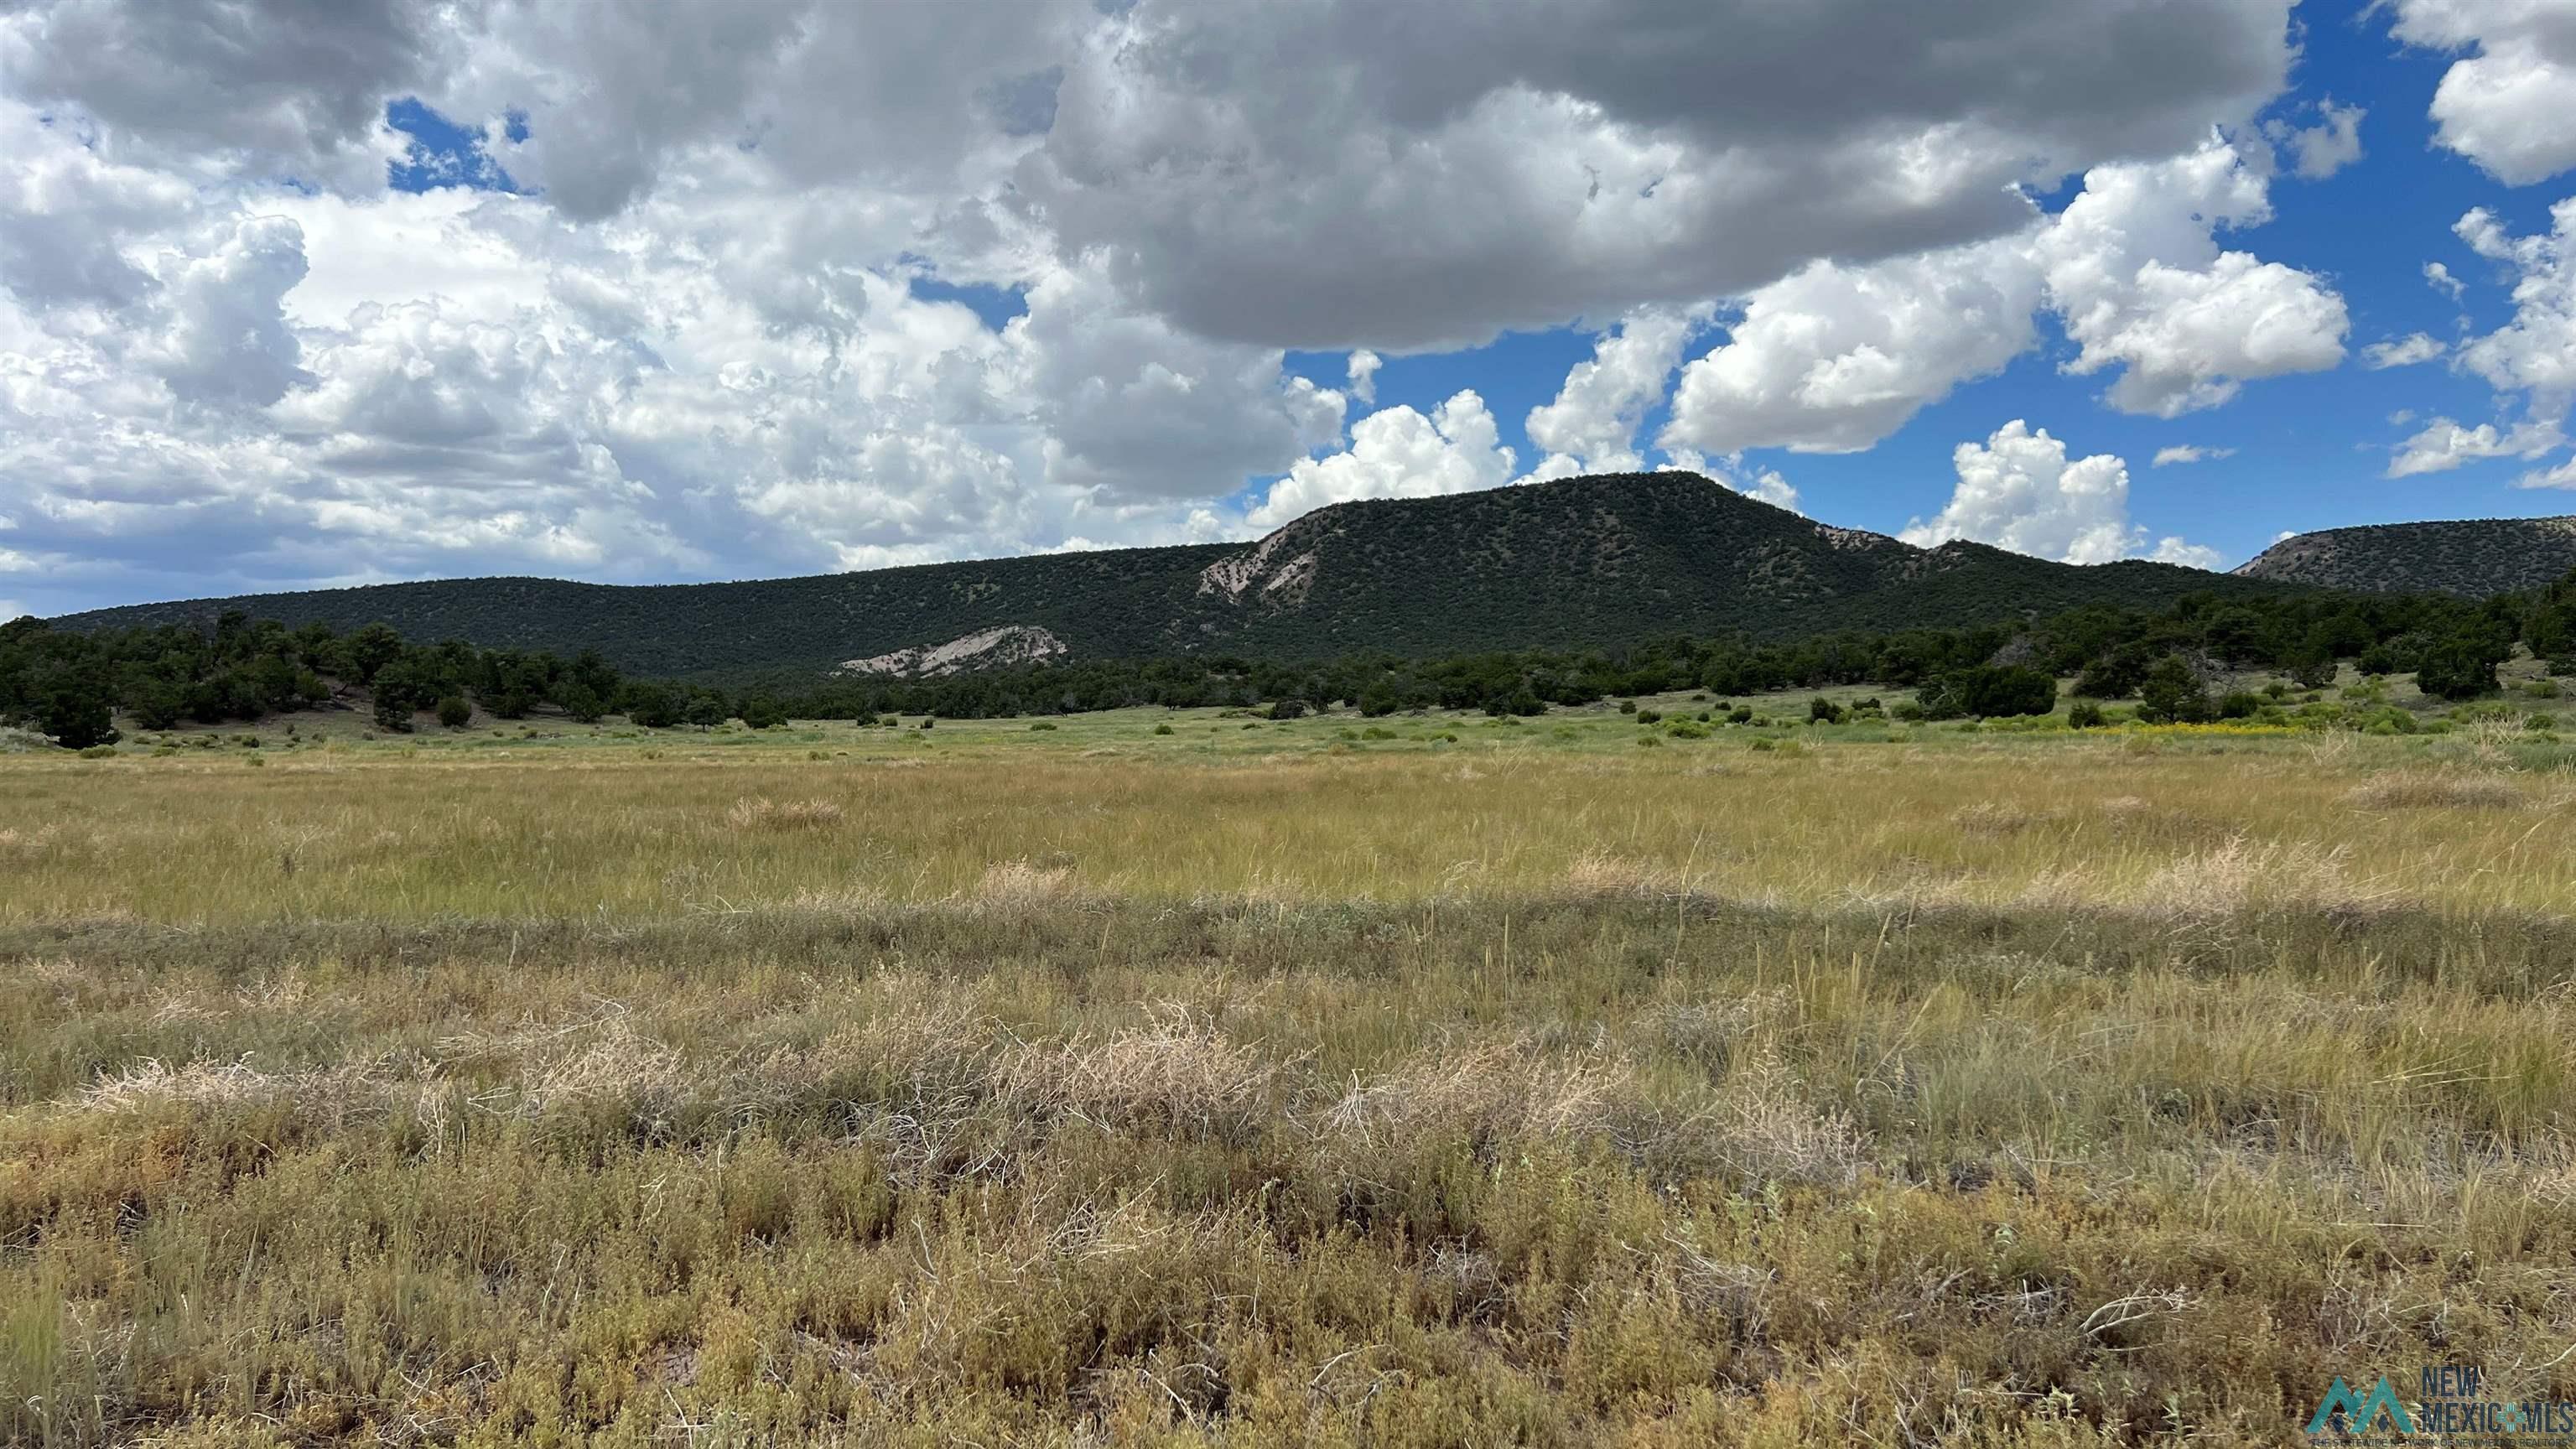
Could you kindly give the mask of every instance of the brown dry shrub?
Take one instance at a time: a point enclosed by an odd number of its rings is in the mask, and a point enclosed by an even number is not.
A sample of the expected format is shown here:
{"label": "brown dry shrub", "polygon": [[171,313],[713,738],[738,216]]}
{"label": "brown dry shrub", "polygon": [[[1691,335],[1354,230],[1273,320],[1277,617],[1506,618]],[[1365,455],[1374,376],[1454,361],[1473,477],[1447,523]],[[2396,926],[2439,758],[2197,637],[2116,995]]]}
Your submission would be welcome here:
{"label": "brown dry shrub", "polygon": [[2436,773],[2405,773],[2380,776],[2346,793],[2342,802],[2356,809],[2375,810],[2439,808],[2466,809],[2520,809],[2530,802],[2524,791],[2511,781],[2490,777]]}
{"label": "brown dry shrub", "polygon": [[1601,899],[1647,899],[1676,893],[1684,885],[1679,871],[1652,863],[1588,849],[1569,866],[1564,882],[1569,892],[1578,897]]}
{"label": "brown dry shrub", "polygon": [[522,1115],[538,1115],[557,1108],[586,1104],[610,1104],[628,1111],[641,1123],[666,1116],[689,1096],[692,1084],[680,1053],[666,1044],[636,1032],[622,1016],[605,1020],[596,1030],[579,1033],[564,1048],[530,1062],[521,1071],[517,1106]]}
{"label": "brown dry shrub", "polygon": [[1235,1142],[1249,1142],[1279,1116],[1279,1084],[1288,1064],[1228,1038],[1202,1016],[1169,1004],[1157,1009],[1150,1028],[1120,1033],[1096,1044],[1075,1040],[1056,1047],[1020,1047],[1003,1068],[1022,1112],[1068,1115],[1112,1129]]}
{"label": "brown dry shrub", "polygon": [[1788,1015],[1790,1004],[1786,992],[1771,990],[1723,1000],[1667,1003],[1645,1009],[1632,1021],[1627,1034],[1634,1041],[1694,1064],[1715,1079],[1721,1078],[1747,1044]]}
{"label": "brown dry shrub", "polygon": [[1956,810],[1951,817],[1952,824],[1964,834],[1982,837],[2001,837],[2014,835],[2057,820],[2055,812],[2029,810],[2017,805],[1991,801],[1982,801]]}
{"label": "brown dry shrub", "polygon": [[985,909],[1006,912],[1031,912],[1072,898],[1078,893],[1071,867],[1040,865],[1024,860],[991,864],[984,872],[973,892],[974,904]]}
{"label": "brown dry shrub", "polygon": [[725,814],[726,825],[736,831],[763,830],[781,832],[824,829],[840,826],[844,818],[844,810],[838,803],[819,799],[800,801],[776,802],[766,798],[747,797],[736,802]]}
{"label": "brown dry shrub", "polygon": [[282,1105],[321,1128],[335,1130],[382,1113],[401,1095],[424,1097],[435,1094],[437,1085],[424,1079],[397,1079],[382,1060],[352,1060],[317,1069],[270,1073],[251,1066],[248,1056],[230,1061],[198,1060],[176,1067],[149,1058],[113,1075],[104,1074],[81,1092],[73,1105],[88,1111],[116,1113],[175,1106],[194,1111]]}
{"label": "brown dry shrub", "polygon": [[2140,905],[2157,914],[2190,918],[2222,916],[2261,906],[2297,906],[2346,911],[2368,909],[2385,903],[2394,892],[2370,887],[2350,877],[2348,846],[2322,847],[2312,842],[2253,844],[2240,834],[2213,849],[2198,851],[2169,863],[2148,877],[2140,887]]}
{"label": "brown dry shrub", "polygon": [[1542,1056],[1518,1041],[1422,1054],[1370,1082],[1356,1081],[1324,1111],[1315,1128],[1318,1137],[1342,1140],[1363,1149],[1414,1143],[1446,1135],[1464,1139],[1482,1151],[1514,1138],[1605,1134],[1626,1117],[1642,1093],[1627,1063],[1591,1054],[1569,1057]]}
{"label": "brown dry shrub", "polygon": [[[1677,1148],[1699,1148],[1739,1179],[1755,1182],[1782,1181],[1848,1188],[1855,1182],[1865,1159],[1865,1141],[1853,1118],[1838,1108],[1822,1107],[1801,1093],[1775,1057],[1756,1061],[1730,1078],[1714,1107],[1696,1114],[1682,1125],[1697,1130],[1672,1133]],[[1676,1166],[1688,1171],[1688,1160]]]}

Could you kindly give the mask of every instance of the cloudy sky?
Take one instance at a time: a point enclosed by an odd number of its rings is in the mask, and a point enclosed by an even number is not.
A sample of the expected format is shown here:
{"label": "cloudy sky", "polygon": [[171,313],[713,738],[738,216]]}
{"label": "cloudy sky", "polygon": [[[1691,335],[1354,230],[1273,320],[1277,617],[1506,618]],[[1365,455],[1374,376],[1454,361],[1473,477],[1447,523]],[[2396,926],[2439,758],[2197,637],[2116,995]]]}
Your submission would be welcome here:
{"label": "cloudy sky", "polygon": [[543,0],[0,0],[0,613],[428,576],[519,573],[622,582],[770,576],[1055,549],[1248,537],[1329,501],[1476,489],[1585,471],[1684,465],[1821,519],[1931,541],[1962,535],[2082,563],[2138,554],[2232,566],[2284,531],[2398,519],[2576,512],[2576,0],[1477,0],[681,0],[646,7]]}

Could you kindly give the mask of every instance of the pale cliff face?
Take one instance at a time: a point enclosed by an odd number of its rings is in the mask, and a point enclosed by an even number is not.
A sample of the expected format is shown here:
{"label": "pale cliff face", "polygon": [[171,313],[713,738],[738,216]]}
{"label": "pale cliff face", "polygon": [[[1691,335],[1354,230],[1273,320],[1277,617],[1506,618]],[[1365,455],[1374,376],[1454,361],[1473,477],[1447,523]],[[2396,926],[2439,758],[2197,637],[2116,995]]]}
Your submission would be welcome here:
{"label": "pale cliff face", "polygon": [[971,669],[1031,663],[1067,654],[1068,648],[1053,632],[1032,626],[1008,625],[977,631],[937,646],[916,646],[865,659],[844,660],[836,672],[854,674],[882,674],[900,677],[939,677]]}

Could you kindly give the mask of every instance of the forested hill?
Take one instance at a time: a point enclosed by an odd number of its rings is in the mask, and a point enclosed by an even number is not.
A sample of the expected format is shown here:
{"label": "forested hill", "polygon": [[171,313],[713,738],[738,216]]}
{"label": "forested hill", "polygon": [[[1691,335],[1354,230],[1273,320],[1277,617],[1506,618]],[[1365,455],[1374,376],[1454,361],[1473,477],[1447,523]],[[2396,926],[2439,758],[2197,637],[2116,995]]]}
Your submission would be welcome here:
{"label": "forested hill", "polygon": [[2576,515],[2544,518],[2438,521],[2340,528],[2301,534],[2282,540],[2236,570],[2238,576],[2376,593],[2438,592],[2473,598],[2546,585],[2576,569]]}
{"label": "forested hill", "polygon": [[711,679],[781,669],[827,671],[855,659],[902,658],[987,634],[1077,660],[1215,653],[1306,660],[1375,651],[1418,657],[1490,650],[1604,645],[1679,633],[1785,639],[1836,629],[1966,626],[2051,615],[2086,604],[2154,608],[2196,591],[2238,597],[2292,586],[2138,561],[2088,567],[2053,563],[1961,541],[1926,551],[1880,534],[1833,528],[1740,495],[1693,473],[1603,475],[1447,497],[1338,504],[1305,516],[1257,543],[1112,550],[737,583],[616,587],[521,578],[456,580],[137,605],[57,619],[71,629],[213,622],[223,611],[345,630],[382,621],[409,638],[571,654],[592,647],[629,672]]}
{"label": "forested hill", "polygon": [[844,660],[921,644],[937,644],[995,624],[1024,622],[1083,640],[1090,654],[1118,658],[1160,652],[1160,627],[1197,587],[1199,571],[1234,548],[1218,545],[1100,551],[770,580],[681,585],[613,586],[531,578],[458,579],[136,605],[62,617],[55,626],[82,630],[170,624],[210,625],[228,609],[297,626],[318,621],[343,632],[378,621],[415,640],[460,639],[482,647],[573,653],[593,647],[624,671],[662,677],[717,676],[788,666],[831,667]]}

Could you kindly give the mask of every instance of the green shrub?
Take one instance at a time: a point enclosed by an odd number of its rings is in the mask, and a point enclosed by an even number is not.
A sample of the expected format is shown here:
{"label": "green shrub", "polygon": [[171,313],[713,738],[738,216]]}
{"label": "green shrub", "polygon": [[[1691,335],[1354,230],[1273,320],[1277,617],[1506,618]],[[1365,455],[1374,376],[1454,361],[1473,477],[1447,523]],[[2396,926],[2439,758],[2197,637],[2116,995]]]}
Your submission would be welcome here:
{"label": "green shrub", "polygon": [[463,729],[471,722],[472,707],[463,696],[451,694],[439,698],[435,706],[436,717],[442,727],[451,730]]}
{"label": "green shrub", "polygon": [[2327,687],[2333,683],[2337,674],[2337,663],[2332,653],[2321,650],[2309,650],[2292,658],[2288,663],[2292,680],[2301,687],[2314,689]]}
{"label": "green shrub", "polygon": [[2094,660],[2083,668],[2074,684],[2074,692],[2082,696],[2101,699],[2120,699],[2135,694],[2144,680],[2148,664],[2144,649],[2131,646]]}
{"label": "green shrub", "polygon": [[113,758],[119,753],[113,744],[95,744],[80,749],[77,753],[79,758],[87,759]]}
{"label": "green shrub", "polygon": [[2151,723],[2206,722],[2214,717],[2216,711],[2196,670],[2180,654],[2168,654],[2150,667],[2140,685],[2139,717]]}
{"label": "green shrub", "polygon": [[1726,718],[1730,723],[1743,724],[1750,722],[1754,716],[1754,711],[1747,705],[1736,705],[1727,711]]}
{"label": "green shrub", "polygon": [[1818,695],[1811,698],[1808,709],[1808,716],[1810,724],[1841,724],[1845,717],[1845,710],[1823,695]]}
{"label": "green shrub", "polygon": [[2216,704],[2219,718],[2227,720],[2237,720],[2252,717],[2261,706],[2260,700],[2252,693],[2240,690],[2228,693]]}
{"label": "green shrub", "polygon": [[1937,677],[1922,689],[1920,704],[1929,717],[1939,719],[1965,716],[1975,718],[2053,714],[2057,699],[2056,679],[2047,672],[2023,666],[1976,666]]}
{"label": "green shrub", "polygon": [[1026,727],[1032,732],[1050,732],[1058,730],[1058,726],[1053,722],[1041,720],[1033,722]]}
{"label": "green shrub", "polygon": [[1652,709],[1639,709],[1634,711],[1636,722],[1644,726],[1650,726],[1661,722],[1663,717],[1660,712]]}
{"label": "green shrub", "polygon": [[2419,662],[2416,677],[2418,689],[2428,696],[2448,700],[2473,699],[2498,689],[2496,670],[2502,656],[2491,642],[2462,634],[2431,647]]}
{"label": "green shrub", "polygon": [[2069,728],[2080,729],[2102,728],[2109,722],[2100,704],[2090,700],[2079,699],[2071,706],[2068,717]]}
{"label": "green shrub", "polygon": [[104,679],[85,673],[56,685],[42,697],[35,712],[37,729],[65,749],[80,750],[117,741],[121,736],[113,724],[111,698]]}
{"label": "green shrub", "polygon": [[1174,727],[1168,723],[1159,723],[1154,726],[1152,733],[1159,736],[1170,736],[1176,733]]}
{"label": "green shrub", "polygon": [[1708,729],[1694,721],[1685,720],[1672,723],[1666,729],[1666,733],[1677,739],[1700,740],[1710,737]]}

